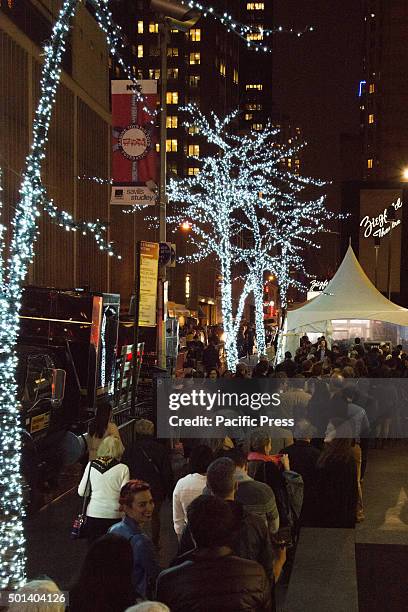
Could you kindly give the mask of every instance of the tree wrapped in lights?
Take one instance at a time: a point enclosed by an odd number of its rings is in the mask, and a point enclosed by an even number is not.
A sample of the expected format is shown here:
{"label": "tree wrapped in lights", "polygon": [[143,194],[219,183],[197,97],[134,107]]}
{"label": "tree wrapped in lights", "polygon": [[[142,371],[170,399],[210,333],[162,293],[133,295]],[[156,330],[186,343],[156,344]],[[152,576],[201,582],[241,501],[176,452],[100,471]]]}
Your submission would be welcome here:
{"label": "tree wrapped in lights", "polygon": [[[22,287],[34,255],[34,245],[38,233],[37,224],[41,209],[48,214],[54,222],[70,231],[78,231],[92,236],[102,251],[114,256],[113,246],[103,238],[107,229],[101,221],[75,221],[69,213],[59,210],[47,196],[40,176],[44,158],[50,123],[61,73],[61,65],[71,21],[79,4],[80,0],[64,0],[54,26],[50,42],[45,46],[40,88],[40,96],[33,123],[31,151],[26,160],[19,196],[12,222],[12,235],[6,265],[3,257],[4,245],[1,239],[4,228],[0,228],[0,457],[0,590],[18,588],[25,580],[25,544],[22,521],[23,517],[22,478],[20,472],[21,448],[21,435],[20,412],[17,397],[16,373],[17,365],[16,345],[19,328],[19,312],[22,294]],[[99,25],[106,34],[110,52],[116,55],[124,44],[118,28],[112,23],[107,0],[93,0]],[[120,61],[130,79],[134,81],[130,69]],[[143,100],[143,95],[136,92],[137,96]],[[145,112],[150,112],[145,104]]]}
{"label": "tree wrapped in lights", "polygon": [[[196,262],[215,254],[219,261],[221,276],[221,296],[228,368],[234,367],[237,360],[236,337],[248,295],[252,292],[255,298],[257,342],[259,352],[265,351],[265,339],[263,309],[263,284],[265,271],[276,275],[280,287],[281,303],[285,308],[289,286],[300,284],[291,274],[293,270],[304,273],[302,250],[305,246],[317,246],[313,237],[324,229],[324,221],[335,216],[325,209],[324,196],[314,197],[314,190],[323,186],[322,182],[297,175],[286,168],[286,160],[298,154],[301,145],[288,146],[277,143],[278,130],[268,126],[263,131],[237,135],[230,133],[235,113],[222,120],[212,114],[208,121],[196,107],[190,105],[185,110],[187,114],[186,128],[195,126],[197,133],[215,150],[214,154],[199,159],[202,165],[198,175],[169,181],[169,199],[175,206],[174,223],[189,220],[195,253],[187,258]],[[232,306],[232,288],[233,270],[243,262],[246,267],[245,281],[235,318]]]}

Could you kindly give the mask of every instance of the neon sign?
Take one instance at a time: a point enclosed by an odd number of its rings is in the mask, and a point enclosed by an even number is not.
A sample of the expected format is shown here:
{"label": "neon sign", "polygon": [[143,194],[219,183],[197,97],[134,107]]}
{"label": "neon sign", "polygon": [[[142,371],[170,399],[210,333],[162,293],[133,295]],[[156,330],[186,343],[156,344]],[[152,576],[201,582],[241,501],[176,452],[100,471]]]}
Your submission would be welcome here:
{"label": "neon sign", "polygon": [[[362,227],[364,231],[364,238],[368,238],[372,236],[381,238],[388,234],[394,228],[401,224],[401,220],[399,219],[394,220],[388,219],[387,212],[387,208],[384,208],[383,212],[375,217],[370,217],[367,215],[363,217],[360,223],[360,227]],[[403,203],[399,196],[396,201],[391,204],[397,212],[402,207]]]}

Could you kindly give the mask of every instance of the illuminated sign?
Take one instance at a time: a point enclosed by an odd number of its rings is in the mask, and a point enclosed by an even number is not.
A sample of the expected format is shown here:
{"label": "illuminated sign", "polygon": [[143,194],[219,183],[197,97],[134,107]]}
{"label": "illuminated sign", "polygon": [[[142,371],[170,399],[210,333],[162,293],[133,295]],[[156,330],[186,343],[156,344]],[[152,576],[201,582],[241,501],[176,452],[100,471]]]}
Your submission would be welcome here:
{"label": "illuminated sign", "polygon": [[[360,223],[360,227],[362,227],[364,231],[364,237],[368,238],[372,236],[381,238],[388,234],[393,229],[401,223],[401,219],[392,220],[387,217],[387,208],[384,208],[383,212],[374,218],[367,215],[363,217]],[[397,212],[403,204],[400,196],[391,204]]]}

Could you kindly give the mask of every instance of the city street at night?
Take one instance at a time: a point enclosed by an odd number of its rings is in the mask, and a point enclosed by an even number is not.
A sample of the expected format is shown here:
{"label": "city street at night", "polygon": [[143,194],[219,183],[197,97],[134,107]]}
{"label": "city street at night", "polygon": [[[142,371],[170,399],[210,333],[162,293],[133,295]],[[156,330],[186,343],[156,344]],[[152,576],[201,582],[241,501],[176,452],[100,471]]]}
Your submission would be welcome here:
{"label": "city street at night", "polygon": [[0,571],[0,611],[35,612],[401,612],[407,608],[408,523],[408,252],[404,247],[408,238],[408,3],[404,0],[141,0],[0,0]]}

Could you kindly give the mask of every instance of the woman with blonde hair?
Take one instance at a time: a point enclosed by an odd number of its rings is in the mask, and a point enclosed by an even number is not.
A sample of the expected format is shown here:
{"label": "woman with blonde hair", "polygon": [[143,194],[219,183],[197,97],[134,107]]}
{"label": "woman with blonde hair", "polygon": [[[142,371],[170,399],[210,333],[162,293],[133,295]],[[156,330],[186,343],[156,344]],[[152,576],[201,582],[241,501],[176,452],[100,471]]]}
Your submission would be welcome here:
{"label": "woman with blonde hair", "polygon": [[121,519],[119,508],[119,497],[121,488],[129,481],[130,476],[129,469],[121,460],[124,450],[122,442],[114,436],[108,436],[102,440],[99,446],[96,459],[88,463],[77,491],[80,496],[89,495],[89,501],[86,512],[87,517],[85,531],[89,544],[105,534],[111,526]]}
{"label": "woman with blonde hair", "polygon": [[98,405],[96,410],[95,417],[90,423],[86,439],[89,456],[89,461],[96,459],[99,446],[104,438],[108,436],[113,436],[121,440],[120,434],[117,425],[111,420],[112,412],[112,408],[109,402],[103,402]]}

